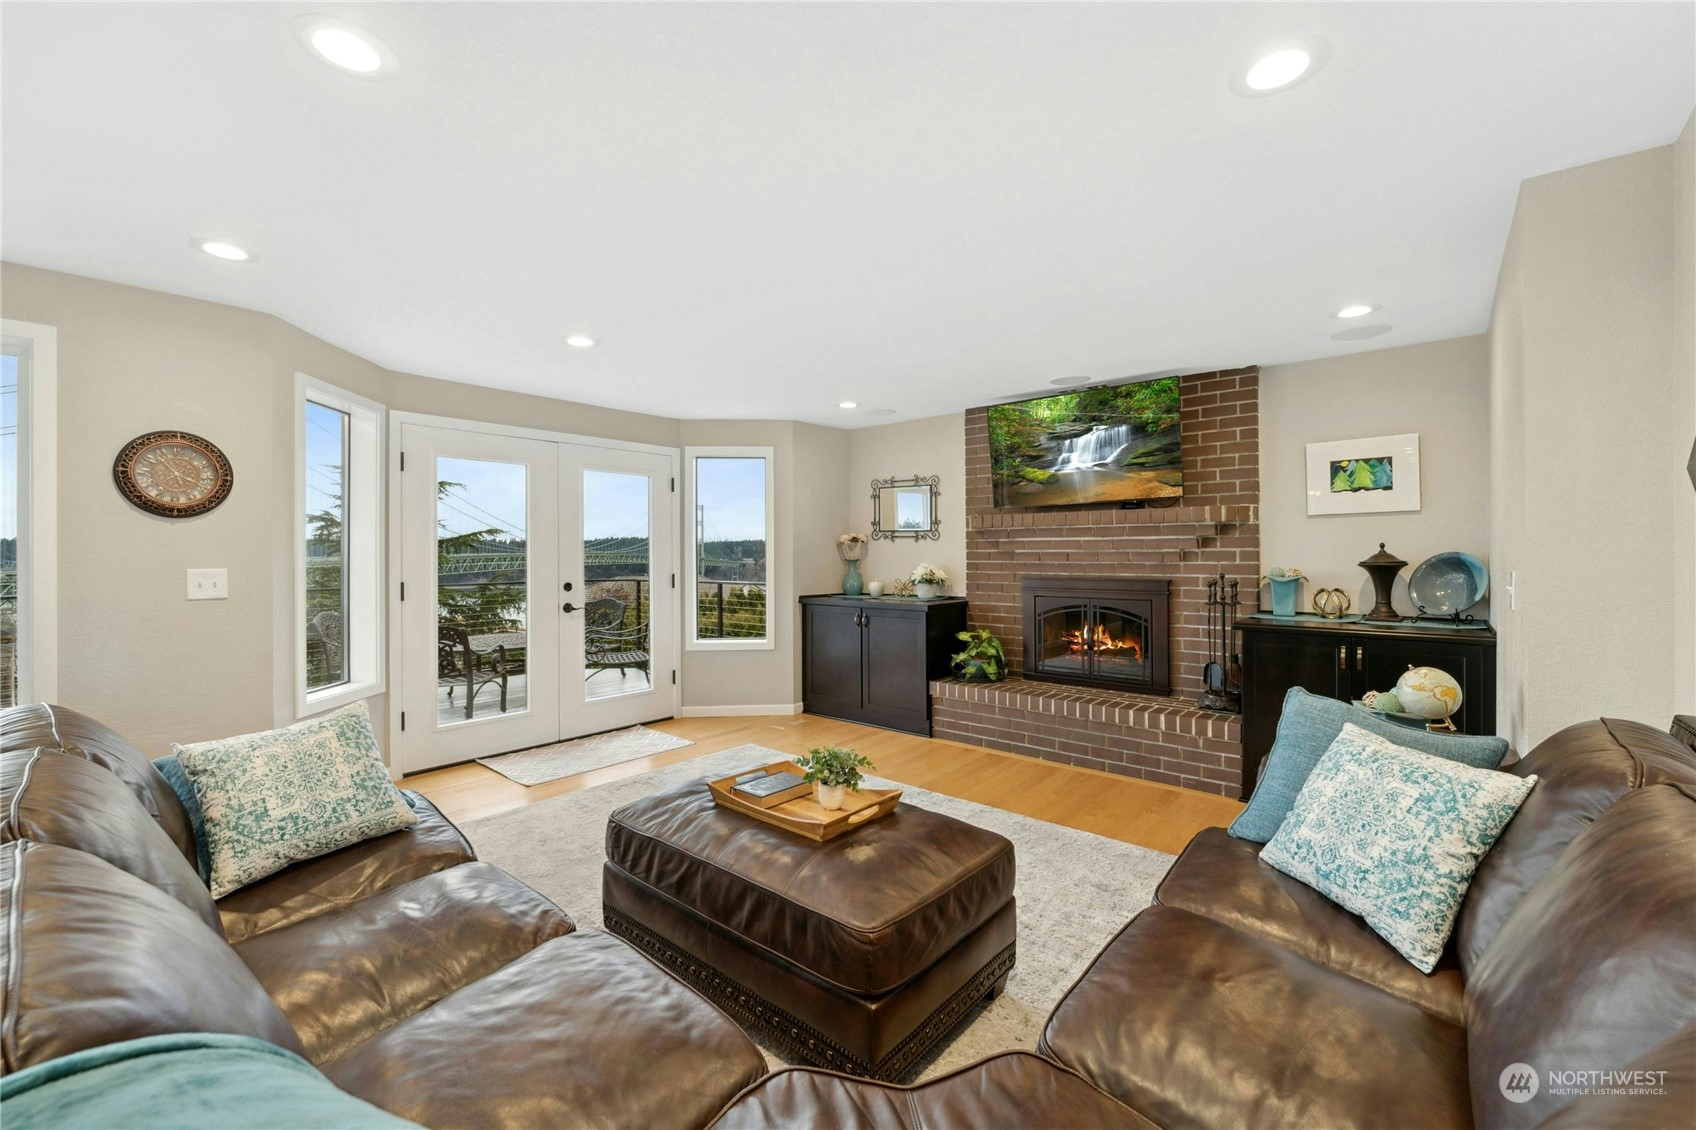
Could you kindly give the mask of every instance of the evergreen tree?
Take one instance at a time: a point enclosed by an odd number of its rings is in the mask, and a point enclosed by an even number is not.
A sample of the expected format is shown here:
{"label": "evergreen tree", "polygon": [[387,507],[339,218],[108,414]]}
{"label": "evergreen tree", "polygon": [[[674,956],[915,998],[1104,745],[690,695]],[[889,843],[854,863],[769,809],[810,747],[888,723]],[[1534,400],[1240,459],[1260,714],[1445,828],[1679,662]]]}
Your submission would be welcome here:
{"label": "evergreen tree", "polygon": [[1348,464],[1344,462],[1335,463],[1335,472],[1331,486],[1332,493],[1343,493],[1350,491],[1350,483],[1348,475]]}
{"label": "evergreen tree", "polygon": [[1372,471],[1367,460],[1358,460],[1353,462],[1350,478],[1351,488],[1357,490],[1373,489],[1373,476]]}
{"label": "evergreen tree", "polygon": [[1392,460],[1387,457],[1376,462],[1374,474],[1374,489],[1393,489],[1393,479]]}

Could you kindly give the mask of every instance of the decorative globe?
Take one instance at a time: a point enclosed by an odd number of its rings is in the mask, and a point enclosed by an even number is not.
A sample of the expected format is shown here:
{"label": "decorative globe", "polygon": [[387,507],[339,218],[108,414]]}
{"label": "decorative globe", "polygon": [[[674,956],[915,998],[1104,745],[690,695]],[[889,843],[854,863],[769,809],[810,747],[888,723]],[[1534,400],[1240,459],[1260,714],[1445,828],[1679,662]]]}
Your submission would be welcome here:
{"label": "decorative globe", "polygon": [[1415,667],[1407,670],[1398,680],[1395,693],[1404,713],[1429,720],[1447,718],[1458,710],[1462,701],[1462,691],[1457,681],[1445,671],[1431,667]]}

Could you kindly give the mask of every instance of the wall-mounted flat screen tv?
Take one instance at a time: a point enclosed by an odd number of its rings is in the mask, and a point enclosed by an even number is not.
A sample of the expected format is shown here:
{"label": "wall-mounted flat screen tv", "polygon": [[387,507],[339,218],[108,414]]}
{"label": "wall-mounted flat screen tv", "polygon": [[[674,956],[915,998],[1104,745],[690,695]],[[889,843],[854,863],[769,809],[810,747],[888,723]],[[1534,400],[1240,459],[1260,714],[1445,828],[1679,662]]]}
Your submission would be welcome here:
{"label": "wall-mounted flat screen tv", "polygon": [[1172,376],[1113,386],[1091,388],[1035,399],[988,407],[994,500],[997,507],[1035,507],[1175,498],[1183,494],[1179,379]]}

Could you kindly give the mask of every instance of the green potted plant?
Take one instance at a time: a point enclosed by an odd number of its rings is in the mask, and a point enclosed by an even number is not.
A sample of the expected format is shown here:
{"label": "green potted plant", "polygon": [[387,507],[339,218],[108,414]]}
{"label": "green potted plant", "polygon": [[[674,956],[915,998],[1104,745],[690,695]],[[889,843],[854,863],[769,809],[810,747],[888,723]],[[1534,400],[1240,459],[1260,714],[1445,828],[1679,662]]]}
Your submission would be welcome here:
{"label": "green potted plant", "polygon": [[969,681],[978,680],[996,682],[1005,678],[1007,663],[1003,648],[997,637],[985,628],[957,633],[957,638],[967,644],[963,651],[952,656],[952,662],[961,679]]}
{"label": "green potted plant", "polygon": [[821,808],[830,811],[841,810],[848,788],[858,793],[863,778],[861,770],[875,768],[872,762],[852,749],[835,746],[823,746],[810,749],[809,755],[795,758],[796,765],[804,771],[804,780],[814,785],[815,797]]}

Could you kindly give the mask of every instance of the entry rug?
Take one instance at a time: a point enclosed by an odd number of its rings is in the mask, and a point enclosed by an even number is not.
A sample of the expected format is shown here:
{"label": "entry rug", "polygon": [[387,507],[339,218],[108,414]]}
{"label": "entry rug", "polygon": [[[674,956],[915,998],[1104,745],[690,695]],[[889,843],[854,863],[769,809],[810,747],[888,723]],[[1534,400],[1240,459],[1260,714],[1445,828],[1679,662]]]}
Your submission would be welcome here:
{"label": "entry rug", "polygon": [[482,764],[523,785],[532,786],[647,756],[670,751],[695,744],[690,740],[641,726],[477,760]]}
{"label": "entry rug", "polygon": [[[868,776],[871,787],[904,789],[902,800],[1001,833],[1015,844],[1017,871],[1018,956],[1005,993],[994,1002],[979,1004],[916,1075],[926,1080],[1001,1050],[1034,1048],[1047,1015],[1102,948],[1133,915],[1151,903],[1155,888],[1174,859],[1170,855],[972,802]],[[481,860],[502,868],[549,897],[585,928],[601,928],[601,877],[606,819],[612,811],[631,801],[696,778],[718,777],[786,758],[785,753],[750,744],[465,823],[463,829]],[[782,1066],[787,1062],[763,1045],[770,1066]]]}

